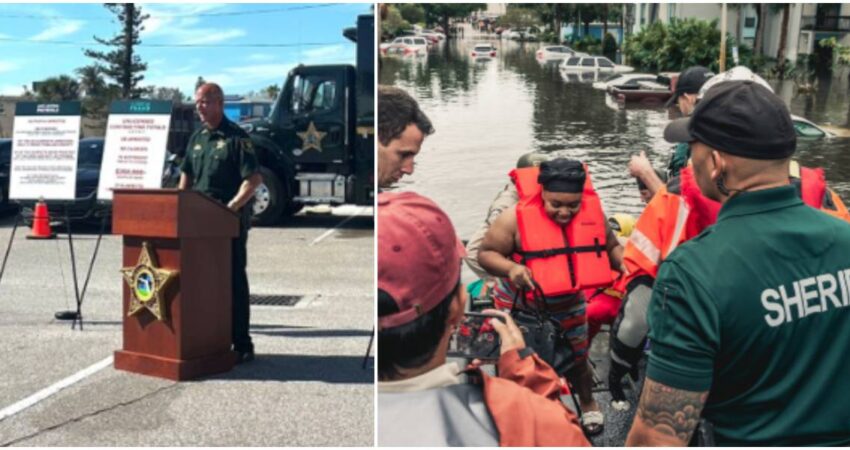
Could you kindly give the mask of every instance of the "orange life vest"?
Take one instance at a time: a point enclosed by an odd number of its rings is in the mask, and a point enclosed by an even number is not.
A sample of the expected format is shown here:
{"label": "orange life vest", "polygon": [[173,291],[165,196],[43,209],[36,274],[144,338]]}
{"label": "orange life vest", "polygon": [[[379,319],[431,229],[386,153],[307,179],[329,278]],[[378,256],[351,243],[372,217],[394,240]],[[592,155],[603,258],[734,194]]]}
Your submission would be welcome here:
{"label": "orange life vest", "polygon": [[606,247],[607,239],[606,223],[600,200],[593,187],[588,173],[583,189],[580,210],[564,228],[551,220],[546,213],[542,198],[542,189],[537,180],[540,168],[530,167],[513,170],[510,174],[517,188],[519,199],[516,210],[521,249],[515,257],[524,263],[531,271],[535,281],[540,286],[547,299],[575,293],[582,289],[609,286],[613,279]]}
{"label": "orange life vest", "polygon": [[[687,222],[685,240],[696,236],[709,226],[715,223],[720,210],[721,204],[706,197],[702,194],[694,178],[692,166],[688,165],[680,171],[681,193],[689,207],[691,212]],[[792,184],[797,185],[803,202],[816,209],[821,209],[825,195],[827,191],[823,168],[814,168],[800,167],[800,177],[792,179]]]}

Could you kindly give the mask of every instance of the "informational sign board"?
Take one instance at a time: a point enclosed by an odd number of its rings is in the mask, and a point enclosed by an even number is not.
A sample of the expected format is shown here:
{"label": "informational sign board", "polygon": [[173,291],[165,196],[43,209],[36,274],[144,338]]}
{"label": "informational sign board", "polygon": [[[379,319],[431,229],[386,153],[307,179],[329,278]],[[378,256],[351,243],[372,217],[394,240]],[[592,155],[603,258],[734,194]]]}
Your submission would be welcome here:
{"label": "informational sign board", "polygon": [[99,200],[112,200],[112,189],[121,188],[160,188],[166,155],[172,107],[171,101],[131,100],[112,102],[108,120],[97,196]]}
{"label": "informational sign board", "polygon": [[48,200],[73,200],[75,196],[77,163],[79,149],[81,105],[79,101],[50,103],[30,102],[17,102],[15,112],[10,172],[9,198],[19,200],[35,200],[41,198]]}

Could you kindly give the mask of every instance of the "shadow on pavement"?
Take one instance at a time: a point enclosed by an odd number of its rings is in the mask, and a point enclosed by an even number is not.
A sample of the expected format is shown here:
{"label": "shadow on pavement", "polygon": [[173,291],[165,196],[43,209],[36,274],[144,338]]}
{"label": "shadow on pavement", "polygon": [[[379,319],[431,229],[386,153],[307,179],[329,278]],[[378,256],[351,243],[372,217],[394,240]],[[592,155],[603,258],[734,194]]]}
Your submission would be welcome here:
{"label": "shadow on pavement", "polygon": [[371,336],[372,332],[368,330],[345,329],[331,330],[324,329],[292,330],[257,330],[252,325],[252,333],[267,336],[275,336],[299,338],[315,338],[338,337],[362,337],[367,338]]}
{"label": "shadow on pavement", "polygon": [[374,373],[371,369],[374,365],[373,356],[368,358],[366,369],[363,368],[363,356],[342,356],[257,354],[255,360],[238,366],[228,373],[208,378],[206,380],[227,380],[278,381],[282,382],[301,381],[312,381],[330,383],[355,384],[374,384]]}

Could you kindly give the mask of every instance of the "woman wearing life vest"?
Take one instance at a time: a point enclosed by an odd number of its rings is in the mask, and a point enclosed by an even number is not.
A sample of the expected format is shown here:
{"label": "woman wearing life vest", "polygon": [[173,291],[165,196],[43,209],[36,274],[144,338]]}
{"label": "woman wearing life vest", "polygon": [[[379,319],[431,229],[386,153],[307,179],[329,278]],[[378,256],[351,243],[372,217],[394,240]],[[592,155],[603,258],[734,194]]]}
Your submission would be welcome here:
{"label": "woman wearing life vest", "polygon": [[488,273],[503,280],[496,289],[495,306],[504,309],[514,308],[513,299],[519,295],[527,295],[516,307],[535,308],[534,290],[537,286],[543,294],[543,305],[566,331],[576,358],[576,364],[565,374],[577,391],[582,412],[582,425],[590,435],[601,432],[604,419],[592,395],[592,377],[587,356],[588,341],[587,337],[586,302],[581,290],[611,285],[613,279],[611,269],[620,270],[623,248],[607,225],[598,196],[594,190],[584,165],[580,161],[558,158],[535,167],[515,170],[511,173],[520,199],[518,204],[506,210],[495,221],[485,236],[477,260]]}

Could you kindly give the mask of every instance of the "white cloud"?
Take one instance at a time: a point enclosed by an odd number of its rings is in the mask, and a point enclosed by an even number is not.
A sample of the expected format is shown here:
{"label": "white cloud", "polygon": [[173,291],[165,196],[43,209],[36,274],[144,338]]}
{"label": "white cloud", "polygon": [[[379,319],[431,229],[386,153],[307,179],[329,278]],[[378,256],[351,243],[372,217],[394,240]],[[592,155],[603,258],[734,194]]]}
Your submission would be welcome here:
{"label": "white cloud", "polygon": [[43,30],[30,38],[31,40],[42,41],[56,39],[73,34],[82,29],[86,22],[81,20],[61,18],[62,16],[58,11],[50,9],[42,9],[37,12],[46,17],[46,24]]}
{"label": "white cloud", "polygon": [[5,72],[9,72],[17,70],[20,66],[20,64],[12,61],[0,61],[0,73]]}
{"label": "white cloud", "polygon": [[350,58],[349,51],[345,45],[339,44],[327,46],[319,47],[303,51],[303,54],[306,60],[305,63],[310,63],[316,61],[337,60]]}
{"label": "white cloud", "polygon": [[23,86],[9,85],[0,85],[0,96],[18,96],[23,95],[24,91]]}
{"label": "white cloud", "polygon": [[184,30],[176,30],[173,34],[176,39],[176,43],[190,45],[217,43],[244,36],[247,34],[244,30],[232,28],[225,30],[204,29]]}
{"label": "white cloud", "polygon": [[247,59],[253,61],[269,61],[274,59],[278,56],[275,55],[263,53],[255,53],[248,56]]}

